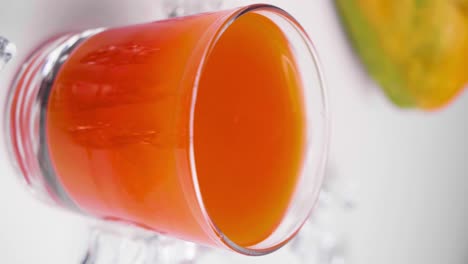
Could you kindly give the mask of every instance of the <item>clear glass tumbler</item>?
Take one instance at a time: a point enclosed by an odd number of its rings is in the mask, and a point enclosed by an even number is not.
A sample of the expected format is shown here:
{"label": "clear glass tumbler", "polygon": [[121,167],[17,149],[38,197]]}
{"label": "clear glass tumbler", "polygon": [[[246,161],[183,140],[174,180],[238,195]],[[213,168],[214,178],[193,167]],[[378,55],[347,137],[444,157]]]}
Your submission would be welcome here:
{"label": "clear glass tumbler", "polygon": [[[225,248],[247,255],[263,255],[280,248],[298,232],[313,208],[319,193],[326,163],[329,132],[326,93],[316,52],[308,36],[298,22],[282,9],[269,5],[253,5],[230,10],[213,12],[118,28],[102,28],[64,34],[47,40],[32,53],[19,71],[10,89],[6,108],[6,138],[12,159],[25,183],[40,199],[76,213],[105,221],[119,234],[140,233],[146,238],[159,234],[209,246]],[[95,257],[89,255],[83,263],[94,263]],[[98,248],[93,248],[90,254],[97,254]]]}

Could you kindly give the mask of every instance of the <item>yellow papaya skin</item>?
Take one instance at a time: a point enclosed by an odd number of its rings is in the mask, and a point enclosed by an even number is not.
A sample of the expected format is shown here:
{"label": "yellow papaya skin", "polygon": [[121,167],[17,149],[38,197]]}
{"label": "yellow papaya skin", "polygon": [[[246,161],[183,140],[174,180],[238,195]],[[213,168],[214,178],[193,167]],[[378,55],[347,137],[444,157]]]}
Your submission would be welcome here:
{"label": "yellow papaya skin", "polygon": [[383,89],[392,102],[399,106],[408,108],[415,107],[428,110],[437,109],[446,105],[461,92],[468,82],[468,0],[335,0],[337,9],[342,19],[343,24],[354,47],[369,73]]}

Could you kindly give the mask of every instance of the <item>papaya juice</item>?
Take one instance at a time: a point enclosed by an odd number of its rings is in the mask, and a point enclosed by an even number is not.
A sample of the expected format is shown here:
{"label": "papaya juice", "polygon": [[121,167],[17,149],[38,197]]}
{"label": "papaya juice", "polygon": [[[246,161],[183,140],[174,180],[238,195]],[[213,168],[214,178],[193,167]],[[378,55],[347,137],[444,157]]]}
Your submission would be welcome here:
{"label": "papaya juice", "polygon": [[[287,209],[300,173],[305,141],[305,123],[301,81],[297,68],[295,55],[282,31],[270,19],[255,13],[245,14],[229,25],[216,41],[207,55],[192,87],[186,87],[187,64],[204,55],[195,47],[209,24],[215,23],[223,13],[216,13],[107,30],[91,37],[77,47],[62,66],[52,86],[47,108],[46,121],[48,151],[57,177],[69,196],[83,211],[96,216],[133,223],[155,231],[197,241],[206,241],[203,228],[182,185],[193,176],[197,178],[204,206],[212,221],[221,232],[238,245],[246,246],[254,245],[268,237],[279,224]],[[181,167],[180,157],[188,157],[192,145],[196,176]],[[194,94],[194,107],[191,111],[185,102]],[[190,118],[179,116],[183,114],[193,115],[193,122],[179,122]],[[186,93],[195,88],[196,93]]]}

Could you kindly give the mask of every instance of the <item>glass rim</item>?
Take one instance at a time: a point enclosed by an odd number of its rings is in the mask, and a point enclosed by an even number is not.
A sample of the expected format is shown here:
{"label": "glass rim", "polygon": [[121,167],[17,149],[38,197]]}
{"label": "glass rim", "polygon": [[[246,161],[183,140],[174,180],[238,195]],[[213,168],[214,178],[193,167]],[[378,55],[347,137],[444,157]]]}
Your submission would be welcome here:
{"label": "glass rim", "polygon": [[[189,122],[188,126],[189,146],[189,170],[193,191],[195,192],[196,204],[201,212],[204,224],[208,224],[210,229],[208,234],[211,238],[232,250],[245,255],[258,256],[264,255],[275,251],[283,246],[297,234],[311,213],[318,196],[314,197],[315,201],[311,201],[311,205],[307,209],[306,217],[296,220],[298,223],[290,233],[286,234],[286,238],[282,239],[271,246],[263,248],[255,248],[240,246],[223,233],[223,231],[218,227],[208,212],[203,199],[203,195],[198,182],[198,175],[196,163],[196,156],[194,152],[194,128],[195,110],[200,79],[205,68],[206,62],[214,48],[227,29],[237,20],[246,14],[257,11],[268,12],[279,16],[283,20],[294,27],[307,47],[308,55],[313,62],[313,64],[318,76],[319,86],[315,89],[320,89],[322,96],[321,100],[324,108],[323,113],[326,120],[323,129],[326,136],[322,155],[323,159],[320,163],[319,171],[323,174],[323,168],[327,160],[329,132],[328,111],[328,105],[324,79],[319,63],[318,55],[308,35],[304,29],[294,17],[284,10],[273,5],[265,4],[254,4],[235,9],[222,19],[221,25],[216,27],[214,34],[210,35],[207,46],[205,45],[201,58],[198,62],[194,79],[190,81],[191,89],[189,108]],[[323,180],[323,176],[321,176],[320,185]],[[307,144],[306,151],[310,148]],[[296,185],[295,189],[299,189]]]}

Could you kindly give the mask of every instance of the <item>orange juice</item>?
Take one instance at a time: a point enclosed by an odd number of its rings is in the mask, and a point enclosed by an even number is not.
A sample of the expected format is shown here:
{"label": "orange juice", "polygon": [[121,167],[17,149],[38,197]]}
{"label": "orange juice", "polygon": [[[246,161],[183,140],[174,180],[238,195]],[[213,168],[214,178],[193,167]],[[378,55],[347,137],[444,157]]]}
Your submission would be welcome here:
{"label": "orange juice", "polygon": [[[263,240],[275,230],[286,211],[300,173],[305,141],[302,89],[294,54],[281,30],[267,18],[255,13],[245,14],[228,27],[211,49],[194,85],[188,87],[187,74],[194,66],[187,65],[203,57],[202,48],[195,48],[209,26],[224,17],[227,13],[217,13],[107,30],[91,37],[77,47],[62,66],[54,82],[49,99],[46,118],[48,150],[56,174],[67,193],[83,211],[96,216],[130,222],[152,230],[197,241],[207,241],[205,231],[183,186],[192,177],[184,165],[192,143],[197,177],[204,206],[215,225],[234,242],[242,246],[253,245]],[[190,100],[193,89],[197,89],[194,112],[190,113]],[[190,114],[193,114],[193,128],[188,123]],[[193,129],[193,138],[189,133]]]}

